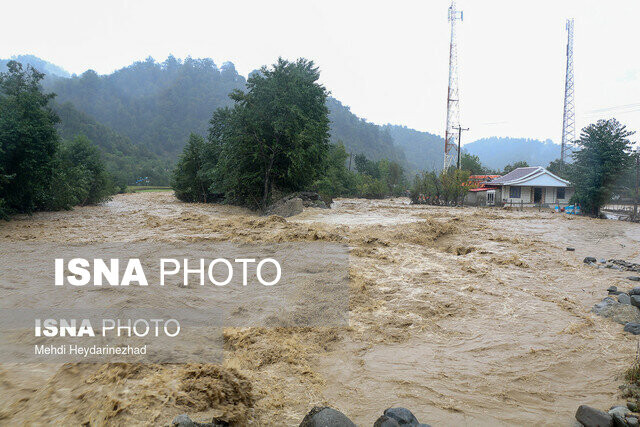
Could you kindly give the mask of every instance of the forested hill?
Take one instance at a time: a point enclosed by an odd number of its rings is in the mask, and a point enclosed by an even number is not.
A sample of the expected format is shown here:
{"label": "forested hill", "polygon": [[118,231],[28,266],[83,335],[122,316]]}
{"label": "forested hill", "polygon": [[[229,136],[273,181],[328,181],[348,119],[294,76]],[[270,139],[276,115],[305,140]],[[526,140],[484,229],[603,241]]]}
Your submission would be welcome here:
{"label": "forested hill", "polygon": [[532,166],[542,166],[546,167],[550,162],[560,157],[560,146],[550,140],[542,141],[533,139],[517,138],[507,138],[491,137],[478,140],[464,145],[464,149],[471,154],[478,156],[483,164],[491,169],[500,170],[504,168],[507,164],[511,164],[518,161],[525,161]]}
{"label": "forested hill", "polygon": [[62,138],[71,139],[78,135],[86,135],[100,150],[107,169],[113,176],[117,184],[121,186],[133,183],[140,177],[148,177],[151,183],[158,185],[168,185],[168,178],[173,162],[168,159],[163,159],[143,146],[134,144],[126,137],[120,135],[108,127],[97,122],[86,114],[79,111],[71,103],[59,104],[54,102],[53,109],[59,116],[58,132]]}
{"label": "forested hill", "polygon": [[161,64],[151,58],[128,66],[108,75],[100,76],[92,70],[71,78],[54,80],[47,89],[56,93],[58,103],[70,102],[78,109],[130,139],[135,143],[165,157],[174,157],[181,151],[191,132],[206,135],[209,121],[214,109],[232,104],[228,94],[235,89],[244,89],[246,79],[239,75],[232,63],[225,63],[219,69],[211,59],[187,59],[182,62],[171,56]]}
{"label": "forested hill", "polygon": [[369,159],[377,161],[385,158],[389,160],[396,161],[405,166],[407,165],[406,158],[404,152],[395,145],[393,137],[386,128],[366,121],[358,117],[350,111],[349,107],[345,106],[339,101],[334,98],[329,97],[327,100],[327,106],[330,113],[329,117],[331,122],[331,140],[334,144],[340,141],[344,144],[347,151],[356,154],[365,154]]}
{"label": "forested hill", "polygon": [[[227,61],[220,68],[210,59],[196,59],[188,58],[182,61],[171,56],[160,64],[152,58],[136,63],[107,75],[99,75],[92,70],[67,79],[48,79],[46,89],[56,93],[58,103],[70,102],[79,110],[131,140],[134,144],[142,146],[165,158],[175,158],[181,151],[191,132],[206,135],[209,121],[213,112],[216,108],[232,105],[228,94],[235,89],[245,89],[246,79],[238,74],[233,64]],[[329,98],[328,103],[332,122],[331,135],[332,142],[342,141],[348,151],[357,154],[362,153],[374,160],[385,158],[406,164],[403,152],[395,147],[391,136],[381,127],[358,118],[337,100]]]}
{"label": "forested hill", "polygon": [[6,65],[10,60],[14,60],[24,65],[22,66],[30,65],[50,78],[53,76],[67,78],[71,76],[66,70],[54,64],[39,58],[33,55],[18,55],[13,57],[10,59],[0,59],[0,72],[8,71]]}
{"label": "forested hill", "polygon": [[[184,146],[191,132],[206,135],[212,113],[216,108],[231,105],[228,94],[235,89],[245,89],[246,79],[238,73],[232,63],[226,62],[219,67],[210,59],[177,59],[171,55],[162,63],[148,58],[104,76],[90,70],[79,76],[72,76],[60,67],[31,55],[22,55],[13,58],[48,74],[45,80],[45,90],[56,93],[57,110],[62,118],[61,133],[66,137],[76,132],[85,134],[99,146],[112,166],[110,170],[126,169],[121,178],[136,176],[165,176],[152,180],[166,182],[170,168]],[[348,153],[365,155],[372,160],[388,159],[398,161],[410,173],[427,168],[440,170],[443,153],[443,140],[440,136],[395,125],[379,126],[358,117],[337,99],[329,98],[326,102],[330,112],[332,142],[342,141]],[[464,145],[465,151],[479,156],[484,165],[494,169],[502,169],[506,164],[523,160],[533,165],[546,165],[558,156],[559,147],[551,142],[508,138],[488,138]],[[4,71],[7,60],[0,60],[0,71]],[[118,156],[126,159],[117,162]]]}
{"label": "forested hill", "polygon": [[395,143],[396,147],[403,151],[406,157],[408,169],[413,172],[426,169],[431,170],[441,170],[444,153],[444,138],[438,135],[419,131],[403,126],[387,124],[383,127],[392,137]]}

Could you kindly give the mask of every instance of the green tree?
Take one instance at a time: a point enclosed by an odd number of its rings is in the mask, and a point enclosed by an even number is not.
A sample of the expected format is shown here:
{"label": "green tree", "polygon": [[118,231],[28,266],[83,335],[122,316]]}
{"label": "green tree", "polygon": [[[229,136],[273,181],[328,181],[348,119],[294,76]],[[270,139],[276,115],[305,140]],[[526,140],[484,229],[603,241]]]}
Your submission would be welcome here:
{"label": "green tree", "polygon": [[461,160],[461,169],[464,170],[469,171],[471,175],[481,175],[486,173],[486,168],[482,164],[478,156],[469,153],[463,150]]}
{"label": "green tree", "polygon": [[562,163],[560,159],[555,159],[549,163],[546,169],[552,173],[566,180],[570,180],[572,173],[573,164],[566,162]]}
{"label": "green tree", "polygon": [[579,139],[576,143],[579,149],[573,153],[574,161],[572,171],[572,181],[575,187],[574,199],[581,204],[585,212],[595,216],[599,215],[600,208],[609,201],[615,184],[624,172],[628,170],[632,158],[630,154],[631,144],[629,137],[635,133],[629,131],[615,119],[601,120],[584,128]]}
{"label": "green tree", "polygon": [[330,146],[327,158],[327,166],[326,173],[313,184],[313,189],[322,195],[332,198],[340,196],[354,196],[356,193],[356,178],[355,174],[347,168],[346,163],[349,156],[343,144],[339,141],[338,144]]}
{"label": "green tree", "polygon": [[184,149],[183,153],[179,159],[173,174],[171,184],[178,199],[188,202],[206,202],[211,200],[211,195],[210,190],[212,183],[208,167],[214,159],[208,158],[212,151],[211,144],[207,144],[203,137],[192,133],[187,144]]}
{"label": "green tree", "polygon": [[509,164],[505,166],[501,174],[505,175],[514,170],[518,168],[525,167],[529,167],[529,164],[525,161],[517,161],[512,164]]}
{"label": "green tree", "polygon": [[378,163],[373,161],[369,159],[363,154],[357,154],[354,158],[355,169],[356,169],[358,173],[368,175],[374,178],[380,178],[380,171],[378,167]]}
{"label": "green tree", "polygon": [[0,154],[0,171],[2,178],[0,185],[0,197],[5,215],[14,212],[30,213],[37,209],[45,209],[48,199],[48,194],[54,171],[54,161],[59,142],[55,127],[58,118],[47,105],[55,95],[42,93],[40,83],[44,75],[30,66],[25,69],[18,62],[10,61],[7,65],[8,71],[0,74]]}
{"label": "green tree", "polygon": [[268,206],[274,188],[281,192],[297,191],[308,187],[325,173],[326,157],[329,147],[329,126],[328,111],[325,103],[327,96],[327,90],[318,83],[319,73],[313,62],[305,59],[289,62],[281,58],[270,68],[264,67],[248,79],[246,93],[236,90],[230,96],[236,103],[228,112],[215,114],[212,120],[212,128],[224,129],[214,143],[219,159],[213,173],[213,183],[225,196],[228,201],[263,209]]}

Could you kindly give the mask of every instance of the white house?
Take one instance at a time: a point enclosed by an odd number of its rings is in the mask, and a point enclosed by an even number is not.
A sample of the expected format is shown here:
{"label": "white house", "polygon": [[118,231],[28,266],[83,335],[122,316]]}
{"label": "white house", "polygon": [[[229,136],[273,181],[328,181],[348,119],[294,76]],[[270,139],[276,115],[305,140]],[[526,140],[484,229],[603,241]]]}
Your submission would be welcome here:
{"label": "white house", "polygon": [[496,178],[486,183],[487,186],[495,186],[501,190],[500,193],[502,204],[524,206],[553,206],[558,205],[563,206],[567,205],[573,194],[574,190],[570,182],[559,177],[553,174],[544,168],[539,167],[528,167],[518,168],[502,177]]}

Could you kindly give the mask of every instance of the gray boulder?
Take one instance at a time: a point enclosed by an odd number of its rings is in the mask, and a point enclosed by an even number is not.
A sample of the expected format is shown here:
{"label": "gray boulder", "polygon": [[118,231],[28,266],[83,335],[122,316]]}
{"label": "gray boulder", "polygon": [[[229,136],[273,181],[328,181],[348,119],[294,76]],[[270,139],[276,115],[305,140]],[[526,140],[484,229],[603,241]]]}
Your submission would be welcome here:
{"label": "gray boulder", "polygon": [[629,295],[640,295],[640,287],[635,287],[629,291]]}
{"label": "gray boulder", "polygon": [[400,425],[397,420],[388,417],[384,415],[382,415],[375,421],[373,427],[399,427]]}
{"label": "gray boulder", "polygon": [[629,295],[625,293],[622,293],[617,296],[617,298],[619,303],[624,304],[630,305],[631,303],[631,299]]}
{"label": "gray boulder", "polygon": [[195,427],[196,425],[186,414],[182,414],[175,417],[172,422],[172,426],[179,427]]}
{"label": "gray boulder", "polygon": [[611,297],[606,297],[600,302],[594,305],[591,311],[603,317],[610,318],[614,321],[623,325],[630,322],[640,323],[640,311],[637,307],[627,304],[620,303]]}
{"label": "gray boulder", "polygon": [[592,257],[585,257],[583,261],[586,264],[592,264],[597,262],[596,258]]}
{"label": "gray boulder", "polygon": [[303,419],[299,427],[355,427],[355,424],[344,414],[330,407],[314,407]]}
{"label": "gray boulder", "polygon": [[609,414],[594,408],[590,407],[586,405],[581,405],[578,409],[575,415],[575,418],[586,427],[613,427],[613,417]]}
{"label": "gray boulder", "polygon": [[619,292],[616,286],[610,286],[607,290],[609,295],[617,295],[622,293],[620,290]]}
{"label": "gray boulder", "polygon": [[634,335],[640,335],[640,323],[632,322],[628,322],[630,323],[626,323],[624,327],[624,331],[627,332],[631,333]]}
{"label": "gray boulder", "polygon": [[304,209],[302,199],[298,198],[293,198],[291,199],[283,200],[276,203],[269,207],[267,211],[268,215],[277,215],[283,217],[290,217],[302,213]]}
{"label": "gray boulder", "polygon": [[639,422],[637,417],[631,416],[630,416],[626,418],[626,422],[627,426],[632,427],[636,427],[640,426],[640,422]]}
{"label": "gray boulder", "polygon": [[640,295],[635,294],[630,296],[631,304],[632,305],[638,307],[640,307]]}
{"label": "gray boulder", "polygon": [[632,281],[636,281],[640,282],[640,276],[628,276],[627,279]]}
{"label": "gray boulder", "polygon": [[[384,411],[383,416],[378,419],[379,420],[385,417],[390,420],[394,420],[398,423],[396,424],[401,426],[422,427],[430,427],[426,424],[420,423],[410,410],[400,407],[395,408],[389,408]],[[381,426],[390,427],[394,426],[394,424],[381,424]],[[391,423],[393,421],[387,421]]]}
{"label": "gray boulder", "polygon": [[614,427],[627,427],[627,424],[625,420],[625,417],[617,413],[613,413],[615,414],[612,414],[613,419],[613,423]]}
{"label": "gray boulder", "polygon": [[205,422],[203,423],[192,421],[187,414],[182,414],[175,417],[172,422],[171,426],[174,427],[228,427],[230,423],[214,418],[213,418],[212,422]]}
{"label": "gray boulder", "polygon": [[631,412],[626,406],[614,406],[607,412],[611,415],[618,414],[624,417]]}

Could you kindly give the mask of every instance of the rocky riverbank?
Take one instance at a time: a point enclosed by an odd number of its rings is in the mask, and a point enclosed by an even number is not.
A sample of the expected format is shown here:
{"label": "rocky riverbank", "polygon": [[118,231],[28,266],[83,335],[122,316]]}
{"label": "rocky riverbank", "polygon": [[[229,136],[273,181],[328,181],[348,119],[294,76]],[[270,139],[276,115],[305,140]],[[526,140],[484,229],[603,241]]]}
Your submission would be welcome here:
{"label": "rocky riverbank", "polygon": [[[333,408],[316,406],[308,412],[301,422],[299,427],[354,427],[357,425],[341,412]],[[384,411],[373,424],[373,427],[397,427],[401,426],[410,427],[431,427],[427,424],[420,423],[413,413],[409,410],[401,407],[389,408]],[[226,427],[230,424],[215,418],[210,422],[198,422],[192,421],[186,414],[182,414],[175,417],[170,425],[173,427]],[[278,421],[274,420],[273,425],[281,425]]]}

